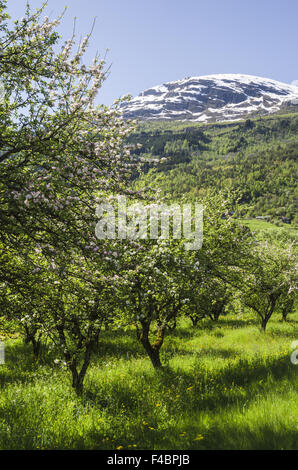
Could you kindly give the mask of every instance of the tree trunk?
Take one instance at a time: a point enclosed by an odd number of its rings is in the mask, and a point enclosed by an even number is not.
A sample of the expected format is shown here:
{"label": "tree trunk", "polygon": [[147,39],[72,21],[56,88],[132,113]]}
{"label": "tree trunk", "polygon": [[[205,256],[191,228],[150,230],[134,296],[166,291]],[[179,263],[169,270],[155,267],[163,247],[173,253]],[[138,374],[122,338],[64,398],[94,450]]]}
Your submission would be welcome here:
{"label": "tree trunk", "polygon": [[282,311],[282,321],[285,322],[287,321],[287,317],[288,311],[289,310],[285,309]]}
{"label": "tree trunk", "polygon": [[266,317],[262,319],[261,325],[261,329],[264,333],[266,329],[266,328],[269,318]]}
{"label": "tree trunk", "polygon": [[162,368],[162,365],[160,359],[160,349],[163,343],[164,336],[165,330],[165,326],[158,327],[156,340],[152,346],[149,340],[149,336],[150,322],[142,323],[142,331],[138,334],[139,339],[148,355],[154,368],[158,370]]}
{"label": "tree trunk", "polygon": [[220,303],[216,304],[212,311],[209,315],[212,321],[217,322],[220,316],[221,315],[222,315],[224,311],[225,303],[223,302],[218,302]]}
{"label": "tree trunk", "polygon": [[197,325],[199,318],[197,317],[190,316],[191,322],[192,320],[193,327],[197,326]]}
{"label": "tree trunk", "polygon": [[71,367],[72,377],[72,386],[78,396],[81,396],[83,392],[83,381],[79,374],[78,373],[76,367]]}
{"label": "tree trunk", "polygon": [[77,395],[80,396],[83,394],[83,385],[84,379],[86,375],[87,370],[90,364],[93,341],[86,346],[85,354],[84,355],[84,359],[80,372],[78,372],[77,367],[77,363],[75,359],[73,359],[72,364],[71,362],[70,368],[72,375],[72,387],[74,388]]}
{"label": "tree trunk", "polygon": [[160,347],[154,347],[150,344],[149,339],[142,337],[141,341],[143,346],[147,353],[151,361],[154,368],[157,369],[163,368],[160,359]]}
{"label": "tree trunk", "polygon": [[33,355],[35,360],[38,361],[40,358],[41,343],[40,339],[38,339],[36,340],[33,336],[31,340],[31,341],[33,348]]}
{"label": "tree trunk", "polygon": [[272,315],[274,311],[277,300],[279,296],[280,295],[271,295],[270,298],[270,305],[269,312],[268,310],[264,317],[262,317],[262,321],[261,326],[262,331],[265,332],[267,324]]}
{"label": "tree trunk", "polygon": [[177,326],[176,320],[176,318],[171,326],[169,324],[168,327],[170,330],[175,330]]}
{"label": "tree trunk", "polygon": [[37,335],[37,339],[36,336],[36,331],[38,330],[31,331],[27,325],[24,325],[26,337],[25,335],[25,344],[31,343],[32,344],[33,352],[33,356],[34,360],[38,361],[40,357],[41,341],[41,334]]}
{"label": "tree trunk", "polygon": [[159,349],[154,349],[152,347],[149,353],[149,356],[152,364],[155,369],[161,369],[162,367],[162,365],[160,359],[160,354]]}

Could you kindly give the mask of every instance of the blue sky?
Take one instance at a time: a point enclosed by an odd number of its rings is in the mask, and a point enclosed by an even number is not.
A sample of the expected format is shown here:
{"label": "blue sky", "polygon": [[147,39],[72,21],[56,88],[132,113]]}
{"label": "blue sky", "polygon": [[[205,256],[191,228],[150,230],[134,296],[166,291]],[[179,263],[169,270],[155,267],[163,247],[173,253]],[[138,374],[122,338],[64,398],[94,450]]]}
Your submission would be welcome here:
{"label": "blue sky", "polygon": [[[87,0],[48,0],[47,14],[53,17],[57,16],[67,4],[68,9],[59,30],[65,40],[72,34],[73,18],[77,17],[76,31],[79,39],[90,31],[94,16],[97,19],[86,62],[98,51],[102,57],[108,47],[107,64],[111,66],[111,72],[98,97],[98,103],[111,104],[113,100],[128,93],[135,96],[145,89],[169,81],[177,80],[189,76],[196,76],[219,73],[241,73],[266,77],[289,83],[298,79],[298,0]],[[23,16],[26,0],[8,0],[9,13],[15,18]],[[34,8],[41,6],[42,0],[29,0],[30,5]]]}

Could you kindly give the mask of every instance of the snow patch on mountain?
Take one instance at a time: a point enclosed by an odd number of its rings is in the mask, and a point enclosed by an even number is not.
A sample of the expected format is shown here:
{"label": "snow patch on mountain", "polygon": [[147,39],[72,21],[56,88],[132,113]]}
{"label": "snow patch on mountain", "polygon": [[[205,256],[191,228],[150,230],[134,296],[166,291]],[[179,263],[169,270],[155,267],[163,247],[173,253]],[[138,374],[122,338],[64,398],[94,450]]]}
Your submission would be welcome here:
{"label": "snow patch on mountain", "polygon": [[298,103],[298,86],[287,84],[270,79],[248,75],[234,74],[218,74],[195,77],[190,77],[156,86],[146,90],[129,102],[122,105],[123,118],[134,118],[142,120],[158,119],[163,120],[174,119],[204,122],[213,121],[238,120],[256,114],[268,114],[277,112],[285,105]]}

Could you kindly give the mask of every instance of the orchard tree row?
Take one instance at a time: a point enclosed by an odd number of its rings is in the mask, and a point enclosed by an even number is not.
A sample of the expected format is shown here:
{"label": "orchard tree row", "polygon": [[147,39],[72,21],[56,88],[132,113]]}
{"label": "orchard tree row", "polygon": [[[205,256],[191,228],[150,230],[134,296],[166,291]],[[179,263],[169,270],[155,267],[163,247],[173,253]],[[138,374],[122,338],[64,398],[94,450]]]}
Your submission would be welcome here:
{"label": "orchard tree row", "polygon": [[270,247],[258,244],[248,229],[237,224],[229,217],[222,218],[222,214],[230,211],[230,199],[212,193],[204,201],[204,240],[201,250],[185,250],[184,241],[170,237],[166,240],[134,239],[130,240],[98,239],[95,233],[96,219],[95,212],[99,203],[123,195],[150,202],[150,190],[132,190],[132,179],[141,172],[138,156],[130,152],[127,139],[133,129],[133,123],[124,121],[121,117],[119,100],[112,107],[96,106],[95,100],[106,74],[104,61],[96,56],[91,65],[84,64],[84,56],[89,40],[89,35],[76,45],[75,36],[61,45],[56,28],[62,17],[52,20],[43,15],[44,7],[32,13],[28,5],[24,17],[10,26],[5,1],[0,1],[0,68],[1,72],[0,135],[0,315],[17,323],[24,334],[25,341],[32,343],[34,358],[39,359],[42,342],[50,340],[57,354],[56,361],[62,361],[71,373],[73,386],[78,394],[82,393],[84,380],[93,354],[100,346],[99,339],[107,327],[133,328],[156,370],[162,368],[160,352],[167,331],[174,327],[179,316],[189,316],[194,323],[207,316],[215,320],[222,314],[240,304],[254,311],[259,316],[263,331],[274,312],[279,308],[285,317],[294,306],[294,247]]}

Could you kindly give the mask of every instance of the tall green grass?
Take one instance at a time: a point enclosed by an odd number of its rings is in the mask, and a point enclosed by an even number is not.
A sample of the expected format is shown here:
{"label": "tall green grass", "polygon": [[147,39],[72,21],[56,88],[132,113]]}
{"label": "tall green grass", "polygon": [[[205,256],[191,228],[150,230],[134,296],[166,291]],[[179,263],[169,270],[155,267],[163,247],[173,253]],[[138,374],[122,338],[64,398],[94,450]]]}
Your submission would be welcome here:
{"label": "tall green grass", "polygon": [[218,323],[203,321],[195,328],[185,321],[166,337],[162,357],[165,367],[163,372],[156,372],[135,339],[134,332],[111,331],[103,332],[96,355],[86,377],[84,397],[78,399],[71,387],[69,374],[58,366],[52,366],[53,352],[37,365],[32,359],[30,347],[18,339],[6,340],[6,363],[0,367],[0,449],[9,449],[194,449],[296,449],[298,441],[298,406],[297,402],[298,368],[290,362],[290,343],[297,338],[298,314],[282,324],[277,316],[270,321],[266,335],[261,333],[257,323],[250,318],[221,318]]}

